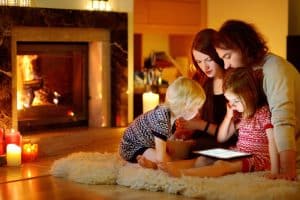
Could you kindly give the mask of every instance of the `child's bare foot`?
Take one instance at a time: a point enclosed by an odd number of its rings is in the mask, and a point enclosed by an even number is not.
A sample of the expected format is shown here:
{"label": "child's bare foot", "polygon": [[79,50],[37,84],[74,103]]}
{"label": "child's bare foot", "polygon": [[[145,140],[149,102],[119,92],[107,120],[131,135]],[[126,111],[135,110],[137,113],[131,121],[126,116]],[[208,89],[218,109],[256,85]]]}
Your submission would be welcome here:
{"label": "child's bare foot", "polygon": [[146,159],[144,156],[140,155],[138,156],[137,157],[137,161],[139,165],[145,168],[157,169],[157,165],[156,163],[151,161],[151,160]]}
{"label": "child's bare foot", "polygon": [[179,169],[177,168],[175,168],[177,167],[171,164],[173,163],[167,162],[163,162],[158,164],[158,168],[167,173],[171,176],[176,177],[180,177],[181,175],[181,173]]}
{"label": "child's bare foot", "polygon": [[204,156],[200,156],[196,159],[195,163],[195,167],[201,167],[213,164],[216,160],[217,159],[209,158]]}

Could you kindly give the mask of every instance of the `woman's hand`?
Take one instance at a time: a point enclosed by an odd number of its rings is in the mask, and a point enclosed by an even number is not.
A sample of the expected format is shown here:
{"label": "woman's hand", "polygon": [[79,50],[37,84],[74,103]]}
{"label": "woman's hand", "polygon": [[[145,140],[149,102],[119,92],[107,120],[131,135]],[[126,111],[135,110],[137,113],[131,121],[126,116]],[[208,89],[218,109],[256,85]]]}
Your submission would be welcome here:
{"label": "woman's hand", "polygon": [[200,125],[201,127],[201,121],[203,120],[196,118],[194,118],[190,120],[185,120],[184,118],[180,118],[176,120],[175,125],[176,125],[176,129],[187,130],[199,130],[201,129]]}
{"label": "woman's hand", "polygon": [[201,129],[201,120],[197,118],[196,118],[189,120],[185,120],[184,118],[180,118],[175,121],[176,129],[175,134],[174,132],[174,137],[177,139],[181,139],[186,140],[192,138],[192,136],[195,130],[200,129]]}
{"label": "woman's hand", "polygon": [[188,121],[183,118],[179,118],[175,121],[176,129],[188,129],[186,128],[188,125]]}
{"label": "woman's hand", "polygon": [[275,179],[283,179],[291,181],[293,181],[297,180],[297,177],[294,175],[286,173],[280,173],[280,174],[278,173],[274,174],[269,172],[263,175],[265,176],[263,177],[274,180]]}
{"label": "woman's hand", "polygon": [[268,174],[267,173],[265,177],[272,179],[283,179],[291,181],[296,180],[297,180],[296,160],[296,151],[292,150],[284,150],[286,151],[282,151],[279,153],[280,167],[279,173],[274,173]]}

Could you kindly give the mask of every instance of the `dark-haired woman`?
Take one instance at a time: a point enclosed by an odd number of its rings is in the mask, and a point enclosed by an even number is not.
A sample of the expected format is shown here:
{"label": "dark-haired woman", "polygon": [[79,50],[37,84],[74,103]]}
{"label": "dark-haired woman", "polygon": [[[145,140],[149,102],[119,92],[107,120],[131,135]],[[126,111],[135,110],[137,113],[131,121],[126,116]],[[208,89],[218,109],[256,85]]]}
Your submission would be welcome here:
{"label": "dark-haired woman", "polygon": [[280,158],[280,172],[272,178],[281,178],[291,180],[296,179],[296,142],[300,132],[300,96],[296,93],[300,91],[300,76],[295,67],[284,59],[276,55],[269,52],[264,39],[257,31],[253,25],[239,20],[227,20],[221,27],[214,41],[214,45],[218,54],[223,60],[225,69],[244,67],[250,67],[254,70],[262,70],[263,76],[263,89],[267,99],[271,113],[271,118],[274,129],[274,135]]}

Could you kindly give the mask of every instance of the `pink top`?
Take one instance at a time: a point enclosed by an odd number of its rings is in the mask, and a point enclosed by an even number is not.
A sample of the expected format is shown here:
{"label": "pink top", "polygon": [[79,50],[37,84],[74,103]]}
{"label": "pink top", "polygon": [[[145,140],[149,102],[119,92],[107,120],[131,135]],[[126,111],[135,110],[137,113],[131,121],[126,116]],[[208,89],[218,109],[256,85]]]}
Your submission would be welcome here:
{"label": "pink top", "polygon": [[240,117],[239,131],[238,140],[235,149],[253,154],[252,157],[242,159],[243,163],[243,172],[255,171],[270,170],[270,160],[268,146],[268,140],[266,132],[267,128],[273,128],[271,121],[271,114],[268,106],[266,105],[257,110],[253,117],[245,119]]}

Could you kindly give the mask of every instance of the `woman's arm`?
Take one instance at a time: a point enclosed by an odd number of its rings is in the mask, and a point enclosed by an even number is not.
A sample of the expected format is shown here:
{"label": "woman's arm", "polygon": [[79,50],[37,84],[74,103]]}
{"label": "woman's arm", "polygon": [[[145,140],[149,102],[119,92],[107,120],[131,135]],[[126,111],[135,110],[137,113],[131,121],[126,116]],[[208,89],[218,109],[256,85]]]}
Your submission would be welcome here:
{"label": "woman's arm", "polygon": [[207,122],[197,117],[198,118],[194,118],[190,120],[186,120],[183,118],[181,118],[177,119],[175,123],[176,123],[176,127],[177,129],[194,130],[204,130]]}
{"label": "woman's arm", "polygon": [[182,118],[176,120],[176,127],[177,129],[190,130],[188,131],[200,130],[206,132],[211,135],[214,136],[215,136],[216,131],[218,127],[218,125],[217,124],[209,123],[209,122],[199,118],[195,118],[190,120],[186,120]]}
{"label": "woman's arm", "polygon": [[268,143],[269,151],[271,166],[271,174],[278,174],[279,172],[279,156],[274,136],[273,128],[268,128],[270,129],[266,129],[266,131],[268,139]]}
{"label": "woman's arm", "polygon": [[299,116],[297,112],[296,112],[299,106],[299,95],[297,95],[297,91],[299,91],[299,85],[297,81],[299,80],[299,72],[290,64],[278,57],[271,54],[267,59],[267,60],[263,67],[264,75],[264,90],[267,97],[272,116],[272,123],[274,126],[274,135],[279,154],[280,166],[280,176],[285,179],[291,180],[297,178],[296,165],[296,147],[295,134],[297,125],[296,120]]}

